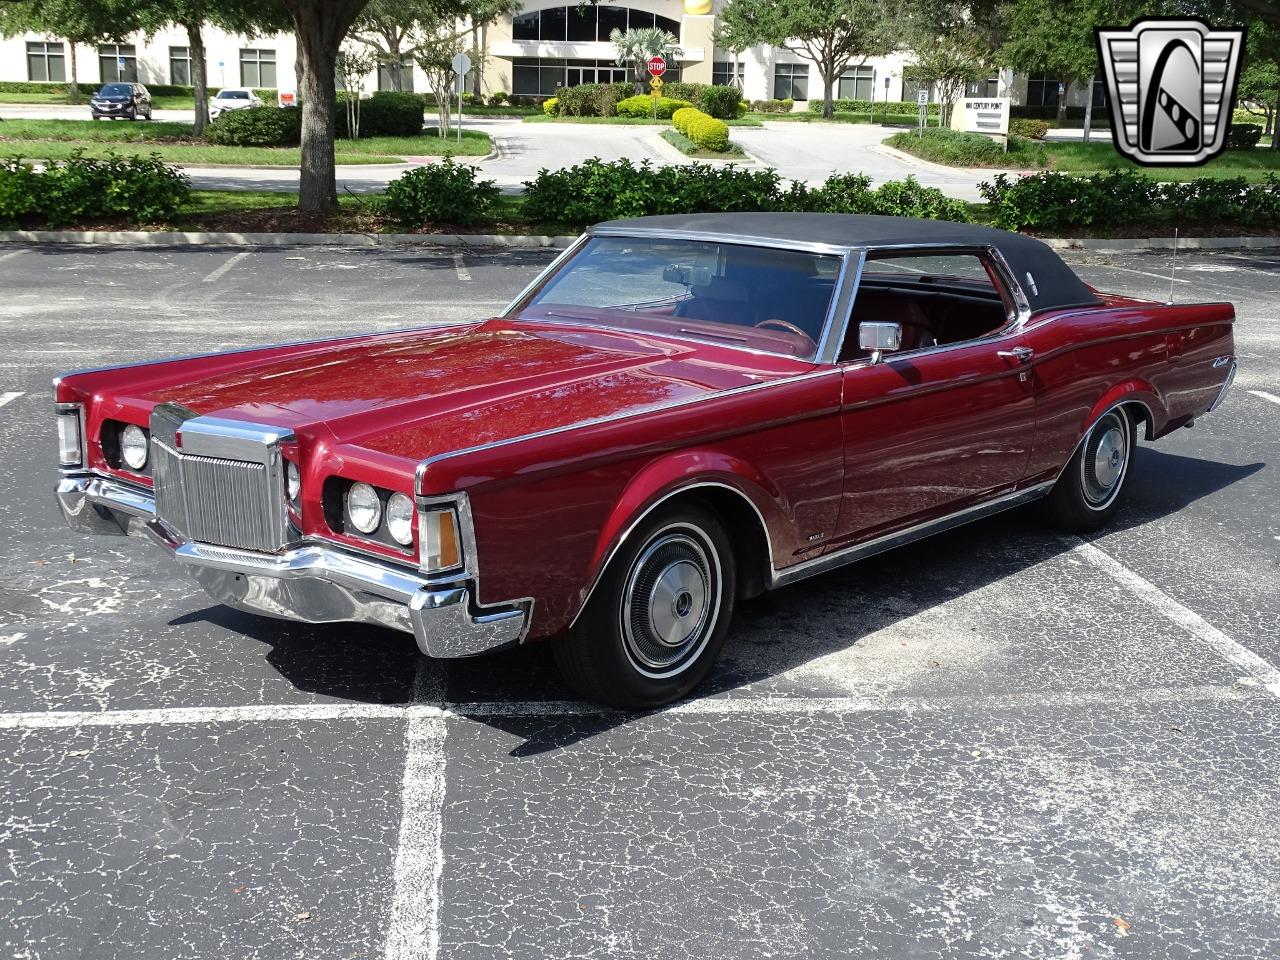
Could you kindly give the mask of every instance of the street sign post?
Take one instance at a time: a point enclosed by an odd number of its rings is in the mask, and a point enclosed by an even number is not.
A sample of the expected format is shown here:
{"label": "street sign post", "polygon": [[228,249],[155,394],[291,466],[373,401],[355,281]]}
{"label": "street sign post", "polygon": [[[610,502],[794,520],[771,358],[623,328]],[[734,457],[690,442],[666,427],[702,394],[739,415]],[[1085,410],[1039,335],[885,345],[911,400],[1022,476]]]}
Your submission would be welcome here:
{"label": "street sign post", "polygon": [[665,59],[660,56],[656,55],[649,58],[647,62],[647,68],[652,77],[660,77],[667,71],[667,65]]}
{"label": "street sign post", "polygon": [[458,113],[457,140],[460,144],[462,138],[463,96],[466,75],[471,69],[471,58],[464,52],[454,56],[451,62],[451,67],[455,75],[458,98]]}
{"label": "street sign post", "polygon": [[927,120],[927,113],[929,98],[929,93],[927,89],[920,89],[917,94],[917,98],[919,122],[918,134],[922,137]]}

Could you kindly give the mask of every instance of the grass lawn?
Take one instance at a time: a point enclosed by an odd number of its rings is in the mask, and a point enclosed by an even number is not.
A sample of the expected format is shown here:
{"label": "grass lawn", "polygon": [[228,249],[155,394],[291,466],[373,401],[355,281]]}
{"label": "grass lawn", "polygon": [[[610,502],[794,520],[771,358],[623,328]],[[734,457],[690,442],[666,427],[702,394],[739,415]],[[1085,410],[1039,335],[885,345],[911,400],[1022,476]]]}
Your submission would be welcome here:
{"label": "grass lawn", "polygon": [[[21,156],[38,160],[63,160],[81,148],[89,156],[103,157],[109,150],[124,154],[157,154],[165,161],[183,165],[223,165],[298,166],[300,159],[298,148],[244,147],[215,146],[191,138],[191,126],[182,123],[56,120],[17,120],[0,123],[0,157]],[[491,150],[491,141],[485,132],[465,130],[460,144],[454,137],[438,138],[430,127],[420,137],[371,137],[355,141],[340,140],[335,144],[337,164],[396,163],[409,156],[482,156]]]}
{"label": "grass lawn", "polygon": [[730,142],[726,151],[721,152],[703,149],[686,136],[673,129],[662,131],[661,137],[684,154],[692,158],[730,160],[744,157],[744,152],[740,146]]}
{"label": "grass lawn", "polygon": [[[524,117],[524,123],[562,123],[653,126],[669,126],[670,120],[655,120],[651,118],[615,117],[567,117],[539,115],[529,115]],[[753,117],[726,120],[726,125],[733,126],[758,127],[762,124]]]}

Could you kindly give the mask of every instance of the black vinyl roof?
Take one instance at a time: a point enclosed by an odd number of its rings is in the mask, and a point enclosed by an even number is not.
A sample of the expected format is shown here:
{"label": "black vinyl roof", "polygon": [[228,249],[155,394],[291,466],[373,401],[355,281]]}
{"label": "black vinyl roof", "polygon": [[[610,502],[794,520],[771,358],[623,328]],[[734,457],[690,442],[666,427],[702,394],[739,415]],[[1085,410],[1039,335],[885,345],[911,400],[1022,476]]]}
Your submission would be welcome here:
{"label": "black vinyl roof", "polygon": [[597,232],[640,229],[673,236],[692,233],[713,235],[726,239],[761,240],[784,245],[814,243],[845,247],[889,247],[941,244],[960,246],[993,246],[1002,253],[1034,312],[1072,306],[1099,304],[1099,300],[1050,247],[1035,238],[979,225],[883,216],[810,213],[745,212],[656,216],[609,221],[592,228]]}

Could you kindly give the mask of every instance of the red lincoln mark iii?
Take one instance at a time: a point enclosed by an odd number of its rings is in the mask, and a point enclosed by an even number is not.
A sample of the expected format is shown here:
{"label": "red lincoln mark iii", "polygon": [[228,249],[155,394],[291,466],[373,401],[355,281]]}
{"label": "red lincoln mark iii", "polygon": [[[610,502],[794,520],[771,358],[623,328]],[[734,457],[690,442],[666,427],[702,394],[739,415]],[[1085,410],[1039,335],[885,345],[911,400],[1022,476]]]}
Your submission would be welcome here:
{"label": "red lincoln mark iii", "polygon": [[581,695],[624,708],[649,708],[689,694],[706,675],[726,638],[737,601],[1034,499],[1056,525],[1081,532],[1101,527],[1112,516],[1132,465],[1139,431],[1154,440],[1216,408],[1235,374],[1231,304],[1166,305],[1095,292],[1038,240],[972,225],[839,215],[750,213],[646,218],[601,224],[580,238],[494,320],[255,349],[70,374],[55,381],[61,465],[57,496],[71,526],[94,533],[146,535],[165,548],[220,602],[258,613],[308,622],[354,621],[411,631],[424,655],[456,658],[550,637],[558,663]]}

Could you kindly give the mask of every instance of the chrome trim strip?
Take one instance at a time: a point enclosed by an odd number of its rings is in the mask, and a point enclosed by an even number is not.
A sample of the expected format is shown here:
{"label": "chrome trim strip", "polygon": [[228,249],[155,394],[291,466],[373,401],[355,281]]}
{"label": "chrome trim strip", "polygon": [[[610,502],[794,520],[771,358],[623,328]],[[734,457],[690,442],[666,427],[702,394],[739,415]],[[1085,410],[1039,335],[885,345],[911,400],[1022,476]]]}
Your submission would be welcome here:
{"label": "chrome trim strip", "polygon": [[769,570],[773,571],[773,547],[767,524],[758,507],[743,491],[726,483],[715,481],[702,481],[684,485],[670,491],[651,504],[630,523],[618,538],[596,570],[582,602],[569,625],[570,629],[574,626],[589,602],[591,597],[611,562],[633,532],[651,513],[668,500],[678,495],[702,488],[717,488],[729,491],[737,495],[749,505],[758,518],[765,540]]}
{"label": "chrome trim strip", "polygon": [[770,585],[771,589],[789,585],[803,579],[821,574],[853,562],[905,545],[933,534],[943,532],[1038,499],[1049,493],[1054,481],[1048,481],[985,501],[944,517],[929,521],[778,570],[773,570]]}
{"label": "chrome trim strip", "polygon": [[[1237,362],[1232,358],[1230,368],[1226,377],[1218,393],[1205,413],[1212,413],[1218,408],[1225,398],[1236,377],[1237,369]],[[1214,360],[1214,367],[1220,366],[1216,360]]]}
{"label": "chrome trim strip", "polygon": [[832,244],[819,242],[791,241],[774,238],[741,234],[728,234],[711,231],[678,230],[638,227],[613,227],[605,229],[598,225],[588,228],[587,236],[633,237],[640,239],[674,239],[767,247],[792,251],[839,255],[844,256],[860,248],[862,243]]}
{"label": "chrome trim strip", "polygon": [[[814,358],[817,363],[830,364],[837,362],[847,334],[853,308],[866,260],[866,250],[856,250],[845,255],[837,281],[828,315],[824,323],[822,338]],[[849,276],[849,267],[856,256],[851,282]]]}
{"label": "chrome trim strip", "polygon": [[512,314],[523,305],[524,301],[528,298],[571,256],[575,253],[590,239],[590,233],[583,233],[563,250],[528,284],[516,296],[501,312],[498,317],[502,319],[513,319]]}
{"label": "chrome trim strip", "polygon": [[416,492],[421,493],[424,485],[425,472],[431,465],[458,457],[511,445],[527,440],[540,438],[677,408],[727,396],[795,383],[843,372],[843,367],[825,366],[819,369],[792,375],[783,375],[773,379],[663,402],[636,410],[612,414],[464,448],[433,455],[420,462],[416,470]]}

